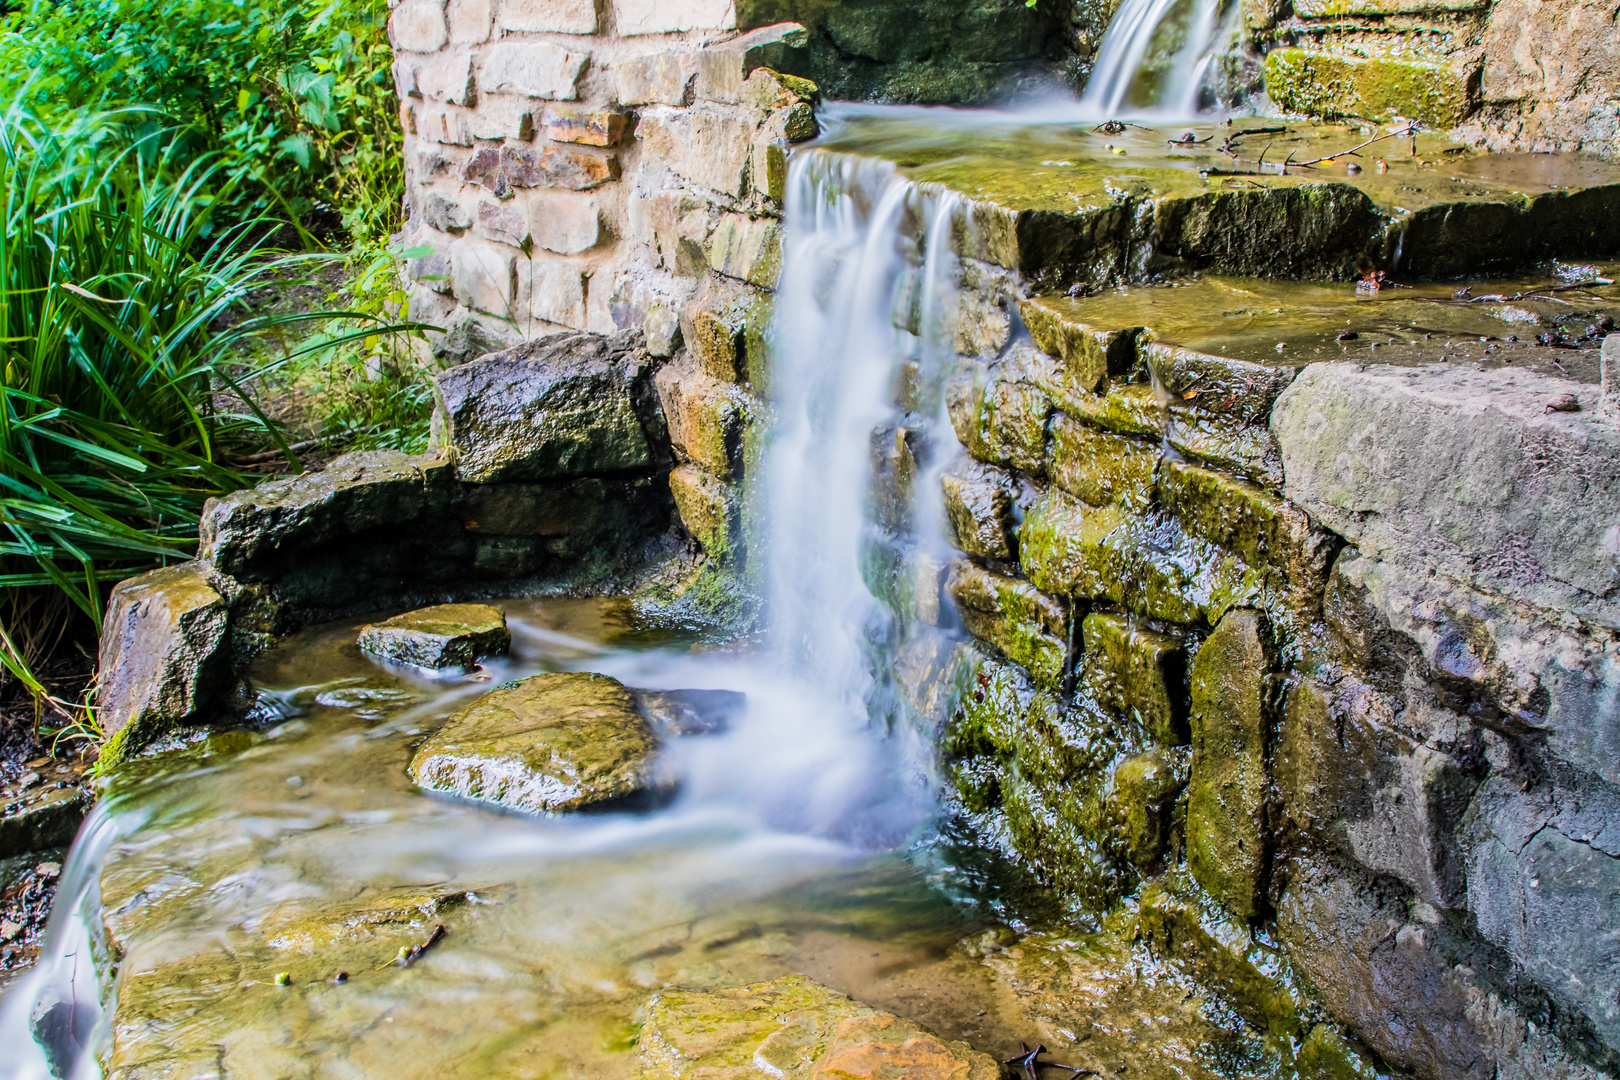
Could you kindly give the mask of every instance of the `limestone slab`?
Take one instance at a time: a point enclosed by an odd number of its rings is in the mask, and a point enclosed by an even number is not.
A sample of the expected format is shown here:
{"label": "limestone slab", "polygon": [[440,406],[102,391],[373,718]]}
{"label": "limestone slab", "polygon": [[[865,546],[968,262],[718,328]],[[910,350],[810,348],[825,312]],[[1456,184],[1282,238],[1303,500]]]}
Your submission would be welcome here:
{"label": "limestone slab", "polygon": [[448,28],[446,24],[443,0],[405,0],[394,9],[389,21],[390,37],[396,49],[411,52],[432,53],[443,47],[448,42]]}
{"label": "limestone slab", "polygon": [[498,22],[500,29],[507,32],[539,33],[594,34],[598,28],[597,0],[501,0]]}
{"label": "limestone slab", "polygon": [[737,15],[735,0],[617,0],[616,7],[619,33],[626,36],[683,32],[695,30],[726,30],[736,27]]}
{"label": "limestone slab", "polygon": [[1004,471],[966,459],[949,466],[941,477],[946,515],[954,545],[966,554],[980,558],[1011,561],[1016,555],[1015,523],[1012,480]]}
{"label": "limestone slab", "polygon": [[588,60],[588,55],[546,42],[526,41],[505,41],[486,48],[480,55],[477,79],[482,90],[491,93],[513,93],[532,98],[555,100],[575,100],[578,95],[578,85]]}
{"label": "limestone slab", "polygon": [[537,245],[556,254],[567,255],[579,254],[596,246],[601,240],[601,221],[599,205],[595,196],[556,191],[536,192],[529,206],[531,234]]}

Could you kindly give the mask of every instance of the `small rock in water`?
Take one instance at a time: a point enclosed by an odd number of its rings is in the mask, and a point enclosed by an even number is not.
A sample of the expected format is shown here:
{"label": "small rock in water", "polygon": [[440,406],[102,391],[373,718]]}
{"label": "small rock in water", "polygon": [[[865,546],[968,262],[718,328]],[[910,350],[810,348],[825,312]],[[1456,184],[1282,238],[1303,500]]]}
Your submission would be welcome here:
{"label": "small rock in water", "polygon": [[483,659],[504,654],[509,650],[511,638],[503,614],[491,605],[447,604],[413,611],[361,629],[358,644],[363,652],[385,660],[431,670],[470,669]]}
{"label": "small rock in water", "polygon": [[726,732],[746,708],[747,698],[743,693],[725,690],[674,690],[666,691],[634,690],[634,694],[643,714],[661,736],[683,736]]}
{"label": "small rock in water", "polygon": [[39,782],[41,778],[37,772],[26,772],[20,776],[17,782],[17,786],[19,790],[25,790],[30,787]]}
{"label": "small rock in water", "polygon": [[1359,340],[1359,333],[1352,330],[1346,330],[1341,332],[1337,336],[1337,340],[1344,341]]}
{"label": "small rock in water", "polygon": [[0,941],[4,941],[8,942],[13,940],[21,934],[23,929],[22,925],[13,921],[7,920],[0,923]]}
{"label": "small rock in water", "polygon": [[421,786],[529,812],[562,812],[624,804],[655,788],[654,760],[658,740],[631,692],[615,679],[595,673],[552,673],[500,686],[457,714],[419,748],[409,767],[410,776]]}
{"label": "small rock in water", "polygon": [[1574,394],[1565,393],[1547,404],[1544,413],[1559,412],[1578,412],[1581,408],[1578,398]]}
{"label": "small rock in water", "polygon": [[56,862],[46,862],[39,864],[36,868],[36,873],[42,878],[49,880],[53,879],[59,876],[61,871],[61,864]]}

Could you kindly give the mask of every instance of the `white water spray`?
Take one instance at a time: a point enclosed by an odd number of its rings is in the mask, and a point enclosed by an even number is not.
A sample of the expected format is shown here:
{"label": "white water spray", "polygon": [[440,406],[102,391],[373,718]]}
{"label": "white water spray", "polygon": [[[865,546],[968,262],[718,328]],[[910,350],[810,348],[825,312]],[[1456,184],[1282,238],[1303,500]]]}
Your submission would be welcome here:
{"label": "white water spray", "polygon": [[[1213,61],[1231,45],[1241,6],[1228,0],[1123,0],[1106,32],[1082,100],[1085,110],[1105,119],[1134,115],[1160,115],[1170,118],[1190,117],[1198,112],[1200,96]],[[1144,84],[1148,69],[1157,69],[1163,75],[1156,92]]]}

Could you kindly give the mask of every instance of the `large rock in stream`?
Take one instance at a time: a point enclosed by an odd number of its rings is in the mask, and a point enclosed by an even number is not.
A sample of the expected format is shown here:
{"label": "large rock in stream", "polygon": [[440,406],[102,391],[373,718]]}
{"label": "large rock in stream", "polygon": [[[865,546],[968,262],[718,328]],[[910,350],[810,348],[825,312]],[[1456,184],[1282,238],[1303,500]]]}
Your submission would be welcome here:
{"label": "large rock in stream", "polygon": [[497,608],[480,604],[445,604],[406,613],[362,628],[357,642],[363,652],[381,659],[433,670],[474,667],[480,659],[506,654],[512,640],[503,613]]}
{"label": "large rock in stream", "polygon": [[623,806],[649,794],[656,785],[654,758],[658,745],[654,731],[641,712],[634,694],[615,679],[595,673],[552,673],[501,686],[455,715],[417,751],[410,765],[410,774],[419,785],[459,796],[485,800],[519,811],[550,813]]}

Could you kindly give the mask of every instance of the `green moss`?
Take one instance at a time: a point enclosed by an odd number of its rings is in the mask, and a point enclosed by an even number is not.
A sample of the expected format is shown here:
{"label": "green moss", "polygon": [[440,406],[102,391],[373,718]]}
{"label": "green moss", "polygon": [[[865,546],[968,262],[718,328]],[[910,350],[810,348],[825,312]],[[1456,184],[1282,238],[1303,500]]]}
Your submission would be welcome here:
{"label": "green moss", "polygon": [[1060,393],[1095,393],[1104,389],[1110,376],[1118,377],[1127,373],[1136,361],[1136,328],[1114,329],[1096,328],[1072,320],[1040,298],[1021,301],[1019,311],[1038,349],[1059,360]]}
{"label": "green moss", "polygon": [[1123,854],[1132,863],[1145,871],[1161,861],[1169,846],[1175,801],[1187,784],[1187,751],[1179,749],[1158,748],[1121,761],[1115,769],[1109,800],[1109,809]]}
{"label": "green moss", "polygon": [[1039,686],[1055,689],[1061,685],[1068,669],[1068,614],[1064,606],[1026,581],[994,573],[961,560],[953,567],[947,587],[970,634],[998,648],[1003,654],[1030,671]]}
{"label": "green moss", "polygon": [[1437,127],[1452,127],[1464,121],[1475,106],[1466,75],[1449,63],[1413,57],[1364,55],[1332,47],[1322,49],[1278,48],[1267,54],[1265,68],[1267,93],[1279,106],[1291,111],[1327,118],[1358,117],[1379,120],[1401,117]]}
{"label": "green moss", "polygon": [[1168,747],[1187,743],[1185,650],[1179,640],[1141,628],[1131,617],[1093,613],[1082,622],[1085,653],[1083,685],[1101,703],[1130,717],[1158,742]]}
{"label": "green moss", "polygon": [[1270,832],[1267,748],[1276,691],[1269,628],[1259,611],[1236,610],[1229,613],[1201,647],[1194,662],[1191,679],[1191,728],[1193,752],[1187,811],[1188,865],[1195,877],[1233,914],[1248,921],[1264,912],[1273,839]]}
{"label": "green moss", "polygon": [[1152,497],[1155,471],[1160,457],[1160,449],[1149,441],[1130,438],[1098,430],[1060,413],[1052,419],[1049,430],[1048,473],[1053,483],[1078,499],[1093,506],[1117,505],[1138,512],[1146,509]]}

